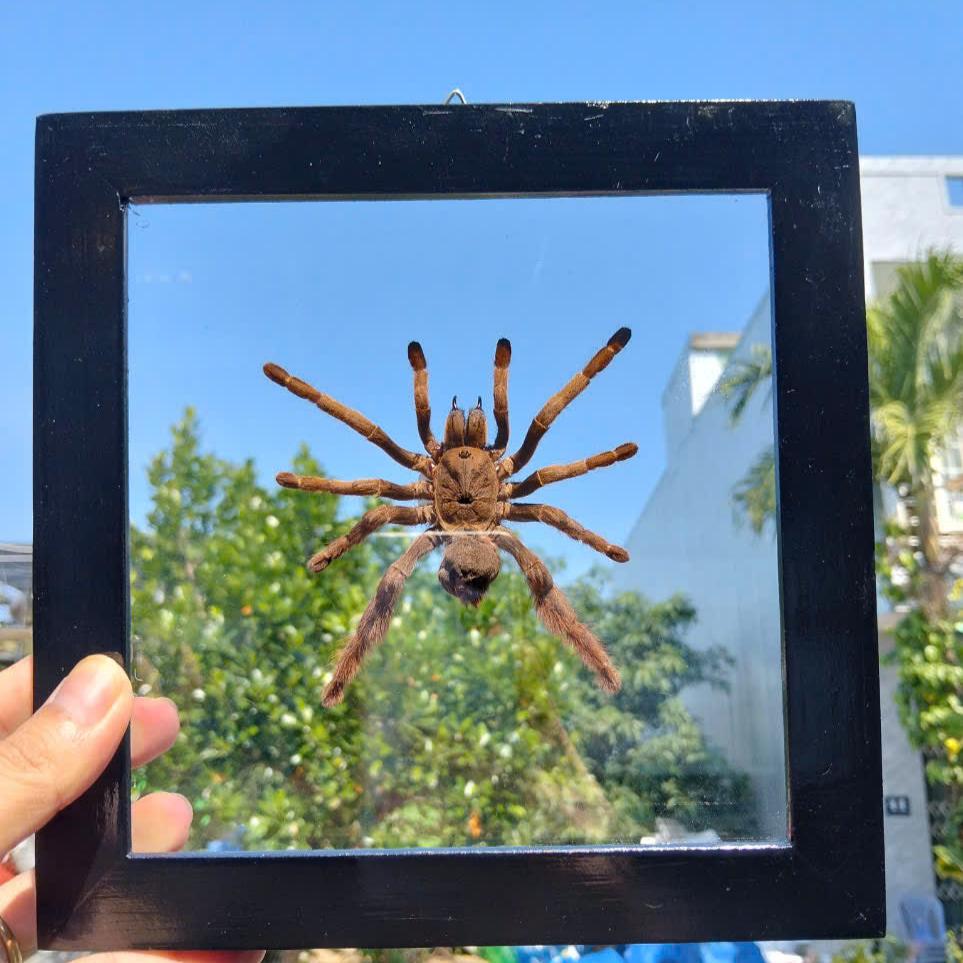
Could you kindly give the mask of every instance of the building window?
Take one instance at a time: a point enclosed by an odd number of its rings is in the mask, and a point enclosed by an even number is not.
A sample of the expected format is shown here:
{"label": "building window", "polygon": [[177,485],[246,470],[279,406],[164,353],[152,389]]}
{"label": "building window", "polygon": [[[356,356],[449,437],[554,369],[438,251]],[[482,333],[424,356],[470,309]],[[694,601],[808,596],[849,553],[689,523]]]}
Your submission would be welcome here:
{"label": "building window", "polygon": [[942,469],[943,479],[947,492],[951,518],[958,521],[963,521],[963,428],[959,428],[954,436],[950,437],[942,452]]}
{"label": "building window", "polygon": [[959,176],[947,176],[946,181],[949,200],[951,206],[956,207],[963,208],[963,175]]}

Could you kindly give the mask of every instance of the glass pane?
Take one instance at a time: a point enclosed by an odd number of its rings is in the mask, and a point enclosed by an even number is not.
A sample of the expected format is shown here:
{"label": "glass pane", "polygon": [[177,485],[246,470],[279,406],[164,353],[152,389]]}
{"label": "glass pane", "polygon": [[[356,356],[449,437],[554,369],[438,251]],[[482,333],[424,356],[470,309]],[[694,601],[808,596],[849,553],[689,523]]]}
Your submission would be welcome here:
{"label": "glass pane", "polygon": [[[130,210],[130,480],[133,635],[137,686],[176,700],[183,731],[173,751],[136,776],[135,794],[155,787],[182,791],[196,808],[192,847],[253,849],[545,844],[706,843],[787,838],[779,615],[773,500],[768,211],[763,196],[143,206]],[[414,338],[427,356],[434,434],[443,443],[454,396],[468,418],[467,436],[455,417],[428,477],[389,458],[381,431],[428,464],[416,424],[408,343]],[[510,338],[508,456],[551,423],[529,461],[498,478],[499,455],[482,448],[478,398],[494,443],[493,359],[499,338]],[[380,504],[403,509],[316,574],[305,563]],[[263,376],[270,361],[364,415],[335,417]],[[417,489],[343,494],[279,487],[277,472],[304,489],[326,486],[306,479],[383,479]],[[325,708],[338,655],[349,638],[369,649],[338,704]],[[585,380],[568,381],[607,343],[614,345],[589,370],[611,361],[568,406],[544,404],[561,388],[569,399]],[[396,561],[430,549],[405,581]],[[441,529],[436,548],[417,536],[432,524]],[[374,597],[377,617],[361,615]]]}

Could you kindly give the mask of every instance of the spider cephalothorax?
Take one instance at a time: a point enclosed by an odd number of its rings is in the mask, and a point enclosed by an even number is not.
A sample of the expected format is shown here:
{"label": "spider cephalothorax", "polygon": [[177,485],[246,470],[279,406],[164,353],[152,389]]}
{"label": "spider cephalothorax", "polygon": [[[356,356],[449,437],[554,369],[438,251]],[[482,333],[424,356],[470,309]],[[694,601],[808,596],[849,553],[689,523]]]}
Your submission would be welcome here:
{"label": "spider cephalothorax", "polygon": [[454,398],[441,443],[432,435],[426,359],[418,342],[410,343],[407,354],[414,372],[414,394],[417,425],[427,456],[406,450],[365,417],[271,363],[263,366],[267,377],[353,428],[399,463],[423,476],[419,481],[404,485],[378,479],[343,481],[281,472],[277,477],[278,484],[299,490],[375,496],[419,502],[418,507],[381,505],[367,512],[352,529],[310,558],[308,567],[317,573],[385,524],[429,526],[387,570],[359,622],[355,633],[342,650],[322,701],[327,706],[337,705],[368,652],[384,638],[404,584],[421,558],[437,547],[445,547],[438,578],[445,590],[467,605],[478,605],[500,570],[499,549],[513,556],[528,582],[538,616],[548,629],[571,645],[607,691],[618,691],[620,678],[601,642],[583,625],[545,566],[502,521],[543,521],[620,563],[628,560],[628,552],[578,524],[564,512],[550,505],[513,501],[548,485],[633,456],[638,448],[632,442],[576,462],[539,469],[519,482],[506,481],[529,462],[540,440],[556,417],[623,348],[630,338],[629,328],[621,328],[560,391],[551,397],[532,422],[519,449],[505,457],[509,434],[507,388],[511,346],[505,338],[498,341],[494,364],[494,395],[495,441],[489,446],[481,399],[466,415]]}

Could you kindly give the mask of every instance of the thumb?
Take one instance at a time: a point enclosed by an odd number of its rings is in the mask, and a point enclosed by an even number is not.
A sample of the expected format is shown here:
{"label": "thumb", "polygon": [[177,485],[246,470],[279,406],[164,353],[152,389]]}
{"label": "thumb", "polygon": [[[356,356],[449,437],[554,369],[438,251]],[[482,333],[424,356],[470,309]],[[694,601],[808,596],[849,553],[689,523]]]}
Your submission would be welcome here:
{"label": "thumb", "polygon": [[77,665],[37,712],[0,743],[0,786],[4,787],[0,805],[0,853],[6,852],[37,829],[89,787],[103,770],[121,742],[132,713],[133,696],[129,680],[122,668],[107,656],[95,655],[84,659]]}

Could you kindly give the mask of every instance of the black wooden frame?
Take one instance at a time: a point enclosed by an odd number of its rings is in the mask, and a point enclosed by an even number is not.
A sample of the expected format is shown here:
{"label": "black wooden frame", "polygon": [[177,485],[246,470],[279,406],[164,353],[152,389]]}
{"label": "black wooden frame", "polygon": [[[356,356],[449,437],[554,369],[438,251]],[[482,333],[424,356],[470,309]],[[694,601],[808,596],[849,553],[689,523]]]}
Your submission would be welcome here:
{"label": "black wooden frame", "polygon": [[35,485],[36,701],[42,702],[77,659],[93,652],[118,649],[129,660],[126,374],[126,208],[129,202],[509,197],[721,192],[765,192],[770,206],[781,589],[789,809],[789,843],[698,848],[606,847],[209,855],[130,855],[129,755],[120,751],[94,786],[37,835],[39,943],[47,948],[387,946],[858,937],[882,933],[884,909],[879,702],[858,159],[853,105],[845,102],[707,102],[266,109],[49,115],[37,122],[35,280]]}

